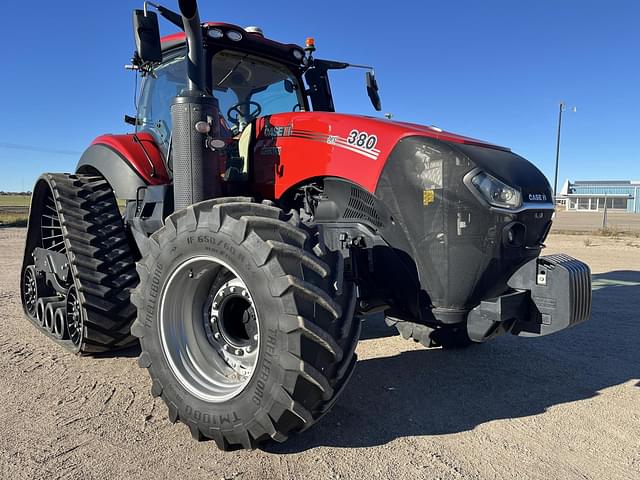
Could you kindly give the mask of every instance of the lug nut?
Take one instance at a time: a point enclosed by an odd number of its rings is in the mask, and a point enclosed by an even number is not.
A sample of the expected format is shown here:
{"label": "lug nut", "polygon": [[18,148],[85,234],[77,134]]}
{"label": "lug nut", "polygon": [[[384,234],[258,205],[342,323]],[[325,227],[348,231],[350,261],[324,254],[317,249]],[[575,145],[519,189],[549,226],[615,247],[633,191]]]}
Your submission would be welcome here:
{"label": "lug nut", "polygon": [[258,334],[255,334],[253,337],[253,338],[256,342],[259,338]]}
{"label": "lug nut", "polygon": [[231,287],[230,290],[233,294],[234,293],[236,289],[236,287]]}
{"label": "lug nut", "polygon": [[225,344],[224,346],[223,344],[223,348],[226,352],[227,351],[229,350],[229,346]]}
{"label": "lug nut", "polygon": [[247,290],[243,290],[242,293],[243,296],[248,297],[248,294]]}
{"label": "lug nut", "polygon": [[244,352],[240,349],[236,349],[235,352],[236,355],[242,355],[243,353]]}
{"label": "lug nut", "polygon": [[250,353],[252,350],[251,346],[249,346],[245,348],[246,353]]}
{"label": "lug nut", "polygon": [[219,305],[217,304],[219,303],[214,302],[212,306],[214,309],[217,309]]}
{"label": "lug nut", "polygon": [[219,319],[218,318],[217,316],[213,316],[211,319],[211,322],[215,322]]}
{"label": "lug nut", "polygon": [[214,334],[214,338],[217,339],[221,338],[220,337],[220,333],[218,332],[217,332]]}

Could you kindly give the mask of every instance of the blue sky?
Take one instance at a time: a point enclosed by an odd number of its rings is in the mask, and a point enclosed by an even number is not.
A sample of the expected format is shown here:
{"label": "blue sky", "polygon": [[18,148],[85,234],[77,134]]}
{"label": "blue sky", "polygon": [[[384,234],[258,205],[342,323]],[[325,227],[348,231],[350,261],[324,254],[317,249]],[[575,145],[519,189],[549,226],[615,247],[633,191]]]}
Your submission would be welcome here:
{"label": "blue sky", "polygon": [[[267,36],[284,42],[303,43],[306,36],[315,36],[319,57],[375,65],[385,112],[392,112],[395,119],[440,126],[445,129],[505,145],[537,164],[553,182],[558,101],[577,106],[577,113],[566,113],[563,129],[560,182],[566,179],[640,179],[640,1],[542,0],[526,2],[509,0],[457,1],[368,2],[327,0],[313,3],[280,1],[246,2],[236,11],[237,2],[200,0],[201,19],[262,26]],[[3,93],[0,121],[0,190],[29,189],[40,171],[72,171],[80,154],[97,134],[129,132],[121,116],[133,113],[134,74],[123,69],[133,50],[131,10],[142,5],[142,1],[90,2],[76,0],[60,2],[34,0],[30,2],[3,2],[0,89]],[[353,113],[374,114],[365,93],[362,70],[335,72],[332,78],[337,110]],[[161,31],[169,34],[176,29],[161,19]],[[30,146],[50,153],[5,147],[9,145]],[[22,9],[28,9],[27,19],[16,18]],[[165,0],[164,5],[176,9],[176,0]],[[304,5],[315,7],[305,12]]]}

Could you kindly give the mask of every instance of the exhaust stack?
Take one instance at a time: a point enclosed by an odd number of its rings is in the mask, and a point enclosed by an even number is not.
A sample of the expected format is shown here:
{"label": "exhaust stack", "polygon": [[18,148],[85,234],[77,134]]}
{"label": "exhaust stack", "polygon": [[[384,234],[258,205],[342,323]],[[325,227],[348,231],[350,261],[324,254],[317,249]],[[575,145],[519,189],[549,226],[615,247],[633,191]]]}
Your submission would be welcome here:
{"label": "exhaust stack", "polygon": [[[175,211],[185,208],[193,204],[217,196],[220,190],[220,179],[216,172],[217,155],[207,147],[207,136],[215,138],[219,137],[218,109],[216,100],[206,90],[205,60],[202,31],[196,0],[179,0],[179,7],[185,30],[187,46],[187,88],[174,98],[171,109],[173,127],[172,134],[172,145],[174,181],[174,207]],[[208,128],[202,128],[202,122],[208,123]]]}
{"label": "exhaust stack", "polygon": [[205,92],[205,80],[204,55],[201,24],[196,0],[179,0],[179,7],[183,22],[187,42],[188,60],[187,74],[188,76],[188,90],[196,92]]}

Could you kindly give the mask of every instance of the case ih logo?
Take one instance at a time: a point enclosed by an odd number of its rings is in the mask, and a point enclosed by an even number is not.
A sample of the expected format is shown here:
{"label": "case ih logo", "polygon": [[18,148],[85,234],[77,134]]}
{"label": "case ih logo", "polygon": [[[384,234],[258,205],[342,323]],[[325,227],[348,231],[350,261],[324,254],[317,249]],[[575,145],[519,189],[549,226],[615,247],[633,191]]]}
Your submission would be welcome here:
{"label": "case ih logo", "polygon": [[529,194],[528,197],[529,201],[547,201],[547,197],[546,194]]}
{"label": "case ih logo", "polygon": [[269,125],[264,127],[263,132],[264,136],[272,138],[279,137],[286,137],[291,136],[292,130],[292,125],[282,126],[273,126]]}

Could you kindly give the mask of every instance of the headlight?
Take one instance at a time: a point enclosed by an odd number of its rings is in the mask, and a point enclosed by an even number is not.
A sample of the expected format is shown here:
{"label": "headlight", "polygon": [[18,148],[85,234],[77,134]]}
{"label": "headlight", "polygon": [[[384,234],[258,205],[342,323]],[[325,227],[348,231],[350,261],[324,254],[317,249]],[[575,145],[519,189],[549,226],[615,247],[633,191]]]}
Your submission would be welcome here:
{"label": "headlight", "polygon": [[484,172],[480,172],[471,179],[472,186],[478,190],[487,201],[491,205],[496,207],[510,209],[518,209],[522,204],[522,199],[520,191],[507,185],[494,177]]}

